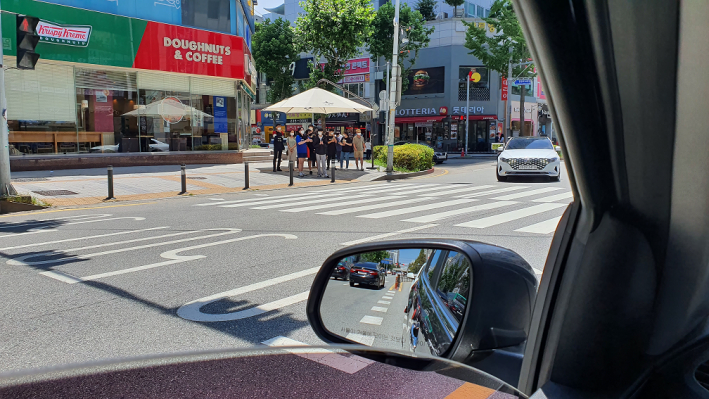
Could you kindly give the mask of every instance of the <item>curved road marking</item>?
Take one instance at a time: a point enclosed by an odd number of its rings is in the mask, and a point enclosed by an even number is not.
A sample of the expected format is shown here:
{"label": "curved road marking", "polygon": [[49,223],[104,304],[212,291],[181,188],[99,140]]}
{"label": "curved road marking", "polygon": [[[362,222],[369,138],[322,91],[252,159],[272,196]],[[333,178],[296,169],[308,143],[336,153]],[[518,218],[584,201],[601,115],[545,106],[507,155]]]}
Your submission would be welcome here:
{"label": "curved road marking", "polygon": [[[220,228],[218,229],[209,229],[177,233],[180,234],[187,234],[202,231],[226,231],[220,233],[177,240],[168,241],[144,245],[113,250],[82,255],[76,255],[58,259],[54,259],[32,262],[26,262],[27,259],[58,253],[64,253],[67,251],[47,251],[39,253],[35,253],[8,260],[7,264],[12,265],[35,266],[40,265],[44,265],[63,262],[70,259],[89,259],[92,257],[130,251],[190,241],[220,236],[230,234],[241,233],[241,229]],[[84,248],[92,248],[105,245],[103,244]],[[82,248],[75,248],[74,250],[81,250]],[[116,244],[121,244],[128,241],[124,241]]]}
{"label": "curved road marking", "polygon": [[227,298],[236,296],[284,282],[311,275],[316,273],[321,267],[316,267],[274,278],[235,289],[216,294],[195,300],[184,305],[177,310],[177,315],[188,320],[200,322],[217,322],[238,320],[254,316],[289,305],[303,301],[307,299],[309,292],[305,292],[298,294],[279,300],[240,311],[223,314],[209,314],[201,312],[201,308],[211,303]]}
{"label": "curved road marking", "polygon": [[[67,273],[52,270],[39,273],[39,274],[70,284],[101,279],[102,278],[125,274],[154,268],[164,266],[205,258],[206,255],[181,256],[177,254],[186,251],[250,239],[271,236],[280,236],[289,239],[294,239],[298,237],[286,234],[262,234],[208,243],[163,252],[160,257],[171,260],[135,267],[83,277],[75,277]],[[217,235],[211,235],[200,238],[212,237]],[[235,229],[234,233],[241,230]],[[231,232],[221,234],[228,234],[233,232]]]}
{"label": "curved road marking", "polygon": [[[89,236],[60,240],[28,244],[8,247],[0,248],[0,252],[1,251],[16,249],[39,246],[60,243],[76,241],[107,237],[126,234],[130,234],[147,231],[150,231],[168,228],[170,226],[162,226],[160,227],[149,228],[136,230],[122,231],[118,232],[99,235]],[[42,230],[45,231],[52,231],[50,230]]]}
{"label": "curved road marking", "polygon": [[[0,238],[11,237],[16,237],[30,234],[34,234],[46,232],[53,232],[59,230],[56,228],[38,227],[30,229],[26,232],[22,233],[18,233],[8,234],[0,236]],[[88,219],[75,222],[61,224],[64,226],[104,221],[126,219],[132,219],[138,221],[145,220],[145,217],[115,217],[117,218],[97,219]],[[41,226],[42,225],[49,224],[55,220],[62,220],[60,219],[55,219],[53,220],[43,221],[40,223],[30,223],[24,224],[28,226],[35,225]],[[0,228],[5,229],[16,227],[22,227],[19,223],[18,225],[6,226],[0,227]]]}

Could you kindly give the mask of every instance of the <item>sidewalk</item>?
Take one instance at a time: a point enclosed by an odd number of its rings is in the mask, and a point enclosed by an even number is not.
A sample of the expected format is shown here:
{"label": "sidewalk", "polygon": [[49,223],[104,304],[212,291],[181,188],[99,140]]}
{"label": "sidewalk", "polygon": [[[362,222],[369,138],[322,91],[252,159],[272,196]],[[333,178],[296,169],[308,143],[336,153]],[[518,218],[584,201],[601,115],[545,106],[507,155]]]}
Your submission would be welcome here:
{"label": "sidewalk", "polygon": [[[54,206],[70,206],[103,203],[107,195],[107,169],[75,169],[71,170],[16,172],[12,174],[13,185],[20,195],[31,195]],[[180,166],[143,166],[114,168],[114,194],[117,201],[158,199],[177,196],[181,189]],[[243,164],[231,165],[199,165],[187,166],[187,194],[214,194],[243,192],[245,177]],[[268,162],[249,163],[249,185],[251,190],[286,188],[289,184],[288,163],[282,163],[283,172],[272,172],[272,163]],[[349,169],[336,169],[336,183],[359,182],[371,181],[385,174],[375,170],[355,171],[352,162]],[[294,176],[294,187],[330,185],[330,179],[317,178],[317,169],[314,169],[314,175],[308,175],[307,165],[304,169],[306,176],[298,179],[296,170]]]}

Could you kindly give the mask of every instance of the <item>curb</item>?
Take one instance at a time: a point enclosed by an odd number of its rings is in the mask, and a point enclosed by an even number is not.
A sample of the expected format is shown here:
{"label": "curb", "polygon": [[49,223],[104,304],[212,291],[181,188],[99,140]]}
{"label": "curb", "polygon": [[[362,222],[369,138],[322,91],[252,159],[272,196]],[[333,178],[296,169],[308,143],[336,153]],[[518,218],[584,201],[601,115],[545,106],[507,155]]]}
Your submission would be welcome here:
{"label": "curb", "polygon": [[403,179],[420,176],[433,173],[435,170],[435,168],[431,168],[431,169],[424,171],[408,173],[401,173],[393,174],[389,175],[389,174],[379,177],[371,181],[377,181],[394,180]]}

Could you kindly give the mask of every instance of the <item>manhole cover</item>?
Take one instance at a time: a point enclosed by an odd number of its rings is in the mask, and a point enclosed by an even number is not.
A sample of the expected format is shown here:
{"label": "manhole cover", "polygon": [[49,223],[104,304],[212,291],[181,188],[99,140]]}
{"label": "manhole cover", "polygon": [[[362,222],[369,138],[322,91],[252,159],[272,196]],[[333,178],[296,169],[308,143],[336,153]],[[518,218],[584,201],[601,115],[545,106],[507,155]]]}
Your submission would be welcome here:
{"label": "manhole cover", "polygon": [[193,179],[204,180],[208,178],[204,177],[186,177],[189,179]]}
{"label": "manhole cover", "polygon": [[35,193],[44,196],[55,196],[70,195],[74,195],[78,194],[78,193],[67,190],[48,190],[44,191],[32,191]]}
{"label": "manhole cover", "polygon": [[50,179],[46,178],[15,178],[17,179],[12,179],[13,182],[26,182],[43,181],[47,181]]}

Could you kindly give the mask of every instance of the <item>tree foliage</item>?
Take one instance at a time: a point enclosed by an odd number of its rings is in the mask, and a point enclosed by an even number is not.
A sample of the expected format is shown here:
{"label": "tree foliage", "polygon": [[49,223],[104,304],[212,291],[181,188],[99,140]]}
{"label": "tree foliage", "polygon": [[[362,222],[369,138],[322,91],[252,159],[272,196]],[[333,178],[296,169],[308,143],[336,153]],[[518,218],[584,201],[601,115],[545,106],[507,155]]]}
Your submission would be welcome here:
{"label": "tree foliage", "polygon": [[[496,0],[491,7],[489,17],[484,18],[487,28],[463,21],[467,27],[465,47],[471,50],[470,54],[474,55],[488,68],[504,75],[508,73],[508,63],[510,59],[514,63],[525,62],[532,58],[524,35],[510,0]],[[528,77],[534,76],[534,65],[513,67],[513,77],[523,76]],[[495,30],[495,36],[487,36],[491,26]]]}
{"label": "tree foliage", "polygon": [[268,102],[277,102],[292,95],[292,87],[294,80],[288,66],[299,58],[295,46],[295,39],[293,31],[286,20],[279,18],[274,21],[267,20],[257,25],[252,41],[253,54],[257,71],[265,73],[272,82],[268,94]]}
{"label": "tree foliage", "polygon": [[372,262],[377,263],[381,262],[381,260],[385,259],[389,256],[389,252],[385,251],[372,251],[374,252],[369,252],[361,254],[360,257],[360,261],[365,262]]}
{"label": "tree foliage", "polygon": [[445,3],[453,7],[454,7],[454,18],[456,14],[457,16],[457,7],[463,5],[465,1],[466,0],[444,0]]}
{"label": "tree foliage", "polygon": [[[397,63],[402,67],[402,93],[406,90],[408,83],[407,77],[411,68],[415,63],[420,49],[427,47],[430,41],[430,34],[434,31],[434,27],[427,28],[424,24],[425,20],[421,13],[410,8],[408,4],[403,4],[400,8],[399,18],[400,26],[404,31],[409,40],[408,44],[400,46]],[[373,31],[367,42],[367,49],[370,53],[373,60],[383,57],[391,63],[393,56],[393,49],[394,29],[393,22],[395,15],[395,6],[389,1],[379,8],[372,24]],[[403,67],[408,64],[408,68]]]}
{"label": "tree foliage", "polygon": [[434,8],[436,4],[436,0],[419,0],[416,5],[416,10],[420,12],[425,21],[430,21],[435,20],[436,14],[435,16]]}
{"label": "tree foliage", "polygon": [[414,261],[410,263],[408,268],[408,272],[415,274],[417,274],[421,268],[426,263],[427,259],[427,257],[424,249],[421,249],[420,253]]}
{"label": "tree foliage", "polygon": [[[359,48],[362,47],[371,32],[371,24],[375,13],[369,0],[306,0],[299,3],[304,11],[296,22],[297,50],[312,53],[316,64],[311,67],[310,86],[314,86],[320,78],[325,78],[333,82],[339,81],[344,75],[346,62],[359,54]],[[318,63],[323,59],[326,64],[321,67]]]}

